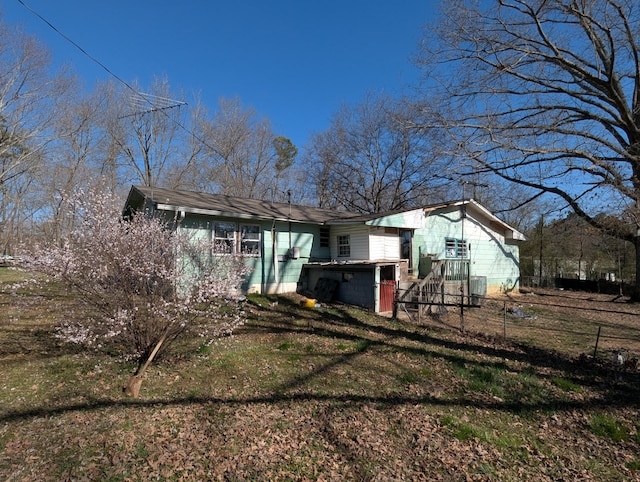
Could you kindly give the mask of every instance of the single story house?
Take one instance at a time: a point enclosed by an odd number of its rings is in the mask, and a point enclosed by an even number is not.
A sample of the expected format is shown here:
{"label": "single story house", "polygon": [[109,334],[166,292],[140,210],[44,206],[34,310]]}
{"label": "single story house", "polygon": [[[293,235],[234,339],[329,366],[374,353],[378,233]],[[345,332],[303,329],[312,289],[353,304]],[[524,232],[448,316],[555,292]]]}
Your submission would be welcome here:
{"label": "single story house", "polygon": [[467,200],[369,215],[221,195],[138,186],[132,186],[125,205],[125,212],[145,210],[176,221],[176,229],[196,230],[198,235],[229,244],[230,250],[244,257],[252,269],[242,288],[246,292],[275,293],[298,292],[312,294],[319,299],[339,301],[368,308],[376,312],[391,311],[397,287],[429,276],[435,265],[448,280],[471,279],[480,280],[478,295],[517,290],[519,281],[519,241],[525,240],[524,235],[501,220],[475,201]]}

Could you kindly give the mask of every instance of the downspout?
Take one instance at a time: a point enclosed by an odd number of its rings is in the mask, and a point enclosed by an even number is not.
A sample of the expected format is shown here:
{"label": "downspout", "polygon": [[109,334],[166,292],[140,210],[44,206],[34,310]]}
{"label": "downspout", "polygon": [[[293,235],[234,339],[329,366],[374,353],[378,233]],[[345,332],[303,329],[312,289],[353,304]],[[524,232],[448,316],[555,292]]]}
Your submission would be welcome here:
{"label": "downspout", "polygon": [[272,253],[274,272],[275,283],[277,288],[279,281],[279,272],[277,250],[277,238],[276,221],[274,218],[271,231],[272,239]]}
{"label": "downspout", "polygon": [[289,245],[289,250],[288,252],[291,257],[292,243],[291,222],[291,191],[289,190],[287,191],[288,199],[289,210],[288,221],[288,225]]}

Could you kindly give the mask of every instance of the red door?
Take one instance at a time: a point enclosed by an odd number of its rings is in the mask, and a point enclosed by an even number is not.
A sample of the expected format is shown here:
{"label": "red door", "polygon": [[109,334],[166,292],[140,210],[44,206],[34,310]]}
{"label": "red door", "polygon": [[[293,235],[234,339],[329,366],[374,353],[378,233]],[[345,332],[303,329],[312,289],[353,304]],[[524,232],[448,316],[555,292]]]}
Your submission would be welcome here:
{"label": "red door", "polygon": [[395,281],[391,280],[382,280],[380,283],[380,312],[388,312],[393,310],[393,304],[395,297],[396,285]]}

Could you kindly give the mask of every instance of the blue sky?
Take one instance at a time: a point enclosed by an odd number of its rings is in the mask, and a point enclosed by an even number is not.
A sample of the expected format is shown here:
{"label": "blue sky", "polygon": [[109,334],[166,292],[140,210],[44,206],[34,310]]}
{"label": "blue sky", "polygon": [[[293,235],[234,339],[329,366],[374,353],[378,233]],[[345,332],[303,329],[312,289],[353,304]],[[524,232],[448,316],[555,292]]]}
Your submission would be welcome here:
{"label": "blue sky", "polygon": [[[155,76],[167,77],[173,89],[184,89],[188,95],[198,92],[204,104],[214,111],[220,97],[239,97],[245,106],[251,106],[270,119],[276,134],[289,137],[301,149],[311,133],[326,130],[331,116],[343,103],[354,104],[362,101],[367,93],[383,91],[395,95],[408,91],[418,82],[419,72],[410,59],[415,54],[424,24],[434,19],[438,10],[438,0],[296,0],[252,0],[223,2],[215,0],[102,0],[22,0],[29,6],[126,82],[137,81],[146,88]],[[0,0],[0,10],[4,22],[19,25],[26,31],[35,35],[51,51],[55,65],[69,63],[89,90],[97,80],[109,80],[109,74],[63,38],[16,0]]]}

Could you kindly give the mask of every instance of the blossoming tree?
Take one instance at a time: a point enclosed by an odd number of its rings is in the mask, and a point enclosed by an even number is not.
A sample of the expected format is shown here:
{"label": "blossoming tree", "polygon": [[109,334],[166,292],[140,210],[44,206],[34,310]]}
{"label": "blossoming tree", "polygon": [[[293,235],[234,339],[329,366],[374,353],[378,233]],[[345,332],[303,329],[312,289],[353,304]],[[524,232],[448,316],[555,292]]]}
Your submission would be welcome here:
{"label": "blossoming tree", "polygon": [[187,332],[194,332],[205,338],[207,343],[229,334],[245,320],[236,295],[248,270],[240,256],[216,255],[216,247],[208,240],[196,240],[168,221],[139,212],[123,220],[114,197],[107,194],[89,193],[74,200],[75,226],[68,235],[54,243],[42,243],[35,247],[29,257],[30,267],[55,278],[77,293],[86,310],[81,317],[75,317],[59,324],[58,333],[65,341],[93,345],[112,339],[125,350],[124,355],[138,360],[138,366],[125,388],[126,395],[138,397],[144,373],[153,359],[173,341]]}

